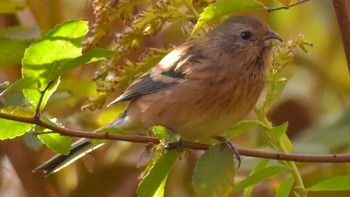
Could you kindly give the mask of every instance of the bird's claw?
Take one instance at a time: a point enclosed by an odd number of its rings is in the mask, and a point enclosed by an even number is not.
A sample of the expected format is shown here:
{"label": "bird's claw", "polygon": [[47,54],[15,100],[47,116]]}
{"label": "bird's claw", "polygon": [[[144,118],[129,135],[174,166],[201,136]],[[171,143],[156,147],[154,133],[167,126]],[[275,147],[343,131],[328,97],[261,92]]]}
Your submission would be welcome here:
{"label": "bird's claw", "polygon": [[179,140],[179,141],[167,143],[164,145],[164,148],[167,150],[176,149],[182,151],[184,149],[184,145],[182,139]]}
{"label": "bird's claw", "polygon": [[228,139],[221,136],[216,136],[215,139],[216,139],[220,142],[224,144],[232,150],[238,162],[238,166],[237,168],[238,170],[241,165],[241,157],[239,152],[235,146],[234,146],[232,142],[228,140]]}

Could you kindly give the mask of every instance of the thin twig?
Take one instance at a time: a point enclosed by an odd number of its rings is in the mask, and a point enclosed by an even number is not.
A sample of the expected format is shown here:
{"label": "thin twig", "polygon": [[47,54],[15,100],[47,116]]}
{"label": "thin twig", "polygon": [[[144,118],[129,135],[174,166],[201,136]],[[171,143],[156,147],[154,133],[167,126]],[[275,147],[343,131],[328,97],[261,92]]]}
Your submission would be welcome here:
{"label": "thin twig", "polygon": [[34,117],[39,120],[41,115],[41,105],[43,101],[43,99],[45,95],[45,94],[50,87],[54,82],[55,81],[50,81],[47,85],[44,90],[40,92],[41,94],[40,98],[39,99],[37,107],[35,113]]}
{"label": "thin twig", "polygon": [[267,11],[270,12],[271,12],[283,9],[288,9],[295,6],[300,4],[303,3],[310,1],[311,0],[301,0],[295,3],[284,6],[279,7],[275,8],[267,8]]}
{"label": "thin twig", "polygon": [[[0,118],[22,122],[39,125],[46,128],[51,130],[64,136],[78,137],[83,138],[102,139],[124,141],[138,143],[154,143],[156,144],[160,142],[157,138],[148,136],[130,135],[122,135],[106,133],[95,133],[82,131],[63,128],[43,121],[34,117],[21,117],[8,114],[0,113]],[[345,163],[350,162],[350,154],[321,154],[317,155],[313,154],[302,154],[288,153],[270,152],[253,150],[249,149],[237,148],[238,152],[243,156],[272,159],[279,160],[283,160],[301,162],[307,162],[330,163]],[[205,150],[209,148],[209,145],[184,141],[183,144],[184,148],[199,150]]]}

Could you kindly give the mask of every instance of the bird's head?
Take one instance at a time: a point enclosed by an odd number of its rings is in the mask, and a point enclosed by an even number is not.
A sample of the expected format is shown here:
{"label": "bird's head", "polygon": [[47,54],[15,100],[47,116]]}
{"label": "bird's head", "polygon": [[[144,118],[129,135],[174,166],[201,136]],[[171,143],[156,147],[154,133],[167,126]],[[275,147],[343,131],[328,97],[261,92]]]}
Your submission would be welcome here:
{"label": "bird's head", "polygon": [[277,40],[282,41],[281,37],[275,32],[270,29],[267,24],[253,17],[247,16],[234,16],[225,21],[213,30],[208,33],[208,37],[215,40],[224,50],[231,51],[240,51],[244,52],[248,50],[252,50],[256,49],[260,50],[268,48],[271,48],[270,40]]}

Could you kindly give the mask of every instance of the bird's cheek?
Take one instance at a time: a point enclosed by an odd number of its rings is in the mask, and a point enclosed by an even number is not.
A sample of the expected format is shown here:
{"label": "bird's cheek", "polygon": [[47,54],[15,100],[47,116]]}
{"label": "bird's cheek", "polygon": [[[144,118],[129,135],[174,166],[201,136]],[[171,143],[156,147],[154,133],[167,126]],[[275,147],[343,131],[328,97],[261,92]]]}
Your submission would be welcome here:
{"label": "bird's cheek", "polygon": [[270,40],[266,40],[262,41],[261,45],[262,45],[263,48],[272,48],[272,41]]}

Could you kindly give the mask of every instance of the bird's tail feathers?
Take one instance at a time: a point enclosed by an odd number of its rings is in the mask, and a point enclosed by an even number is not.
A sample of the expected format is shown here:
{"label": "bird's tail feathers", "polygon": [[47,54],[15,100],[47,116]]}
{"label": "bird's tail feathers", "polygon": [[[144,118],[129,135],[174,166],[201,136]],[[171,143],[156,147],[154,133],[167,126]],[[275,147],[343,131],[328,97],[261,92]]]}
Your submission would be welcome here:
{"label": "bird's tail feathers", "polygon": [[42,171],[45,175],[49,175],[54,173],[69,165],[80,158],[94,150],[102,146],[105,143],[94,144],[90,142],[89,143],[89,139],[83,138],[74,143],[72,149],[68,155],[65,155],[57,154],[47,161],[33,170],[33,172],[35,172]]}
{"label": "bird's tail feathers", "polygon": [[[88,138],[84,138],[77,141],[72,145],[73,147],[70,152],[69,154],[65,155],[57,154],[47,161],[33,170],[33,172],[35,172],[42,171],[45,175],[49,175],[54,173],[69,165],[75,161],[105,144],[103,143],[91,143]],[[124,121],[124,115],[121,115],[119,118],[113,121],[106,126],[107,127],[119,127]]]}

